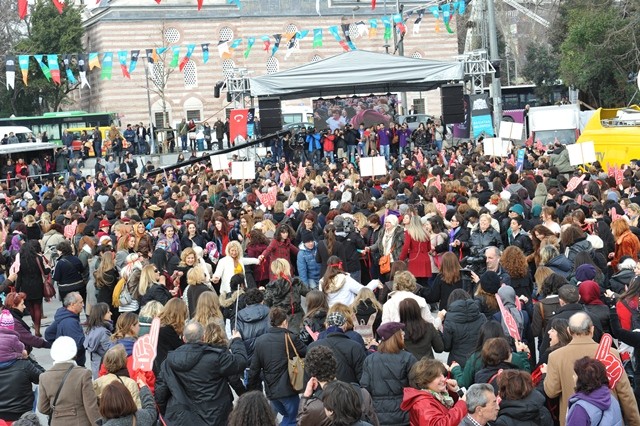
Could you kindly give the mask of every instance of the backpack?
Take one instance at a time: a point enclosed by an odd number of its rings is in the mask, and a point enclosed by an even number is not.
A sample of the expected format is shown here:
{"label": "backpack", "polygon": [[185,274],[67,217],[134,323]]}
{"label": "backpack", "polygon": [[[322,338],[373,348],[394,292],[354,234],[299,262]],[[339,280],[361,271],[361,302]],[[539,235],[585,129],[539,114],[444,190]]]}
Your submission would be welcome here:
{"label": "backpack", "polygon": [[631,314],[631,331],[635,331],[636,329],[640,329],[640,312],[638,309],[634,309],[630,307],[630,306],[627,302],[622,299],[620,299],[620,301],[626,309],[628,309]]}

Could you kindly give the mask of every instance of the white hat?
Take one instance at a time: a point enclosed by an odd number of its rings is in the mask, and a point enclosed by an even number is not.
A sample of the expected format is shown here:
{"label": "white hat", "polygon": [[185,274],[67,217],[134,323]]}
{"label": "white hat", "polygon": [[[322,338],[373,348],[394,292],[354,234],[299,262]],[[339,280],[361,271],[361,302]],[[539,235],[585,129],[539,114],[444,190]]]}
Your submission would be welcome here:
{"label": "white hat", "polygon": [[77,353],[77,348],[76,343],[71,337],[65,336],[61,336],[54,341],[51,347],[50,355],[54,362],[63,362],[70,361],[74,359]]}
{"label": "white hat", "polygon": [[330,209],[335,209],[339,206],[339,202],[336,200],[334,200],[330,202]]}
{"label": "white hat", "polygon": [[618,264],[618,269],[621,270],[632,270],[636,267],[636,262],[631,258],[627,258],[622,262]]}
{"label": "white hat", "polygon": [[509,191],[505,190],[503,190],[500,194],[500,198],[504,200],[509,201],[511,197],[511,193]]}
{"label": "white hat", "polygon": [[311,201],[311,205],[314,209],[315,208],[319,207],[319,199],[317,198],[313,198]]}

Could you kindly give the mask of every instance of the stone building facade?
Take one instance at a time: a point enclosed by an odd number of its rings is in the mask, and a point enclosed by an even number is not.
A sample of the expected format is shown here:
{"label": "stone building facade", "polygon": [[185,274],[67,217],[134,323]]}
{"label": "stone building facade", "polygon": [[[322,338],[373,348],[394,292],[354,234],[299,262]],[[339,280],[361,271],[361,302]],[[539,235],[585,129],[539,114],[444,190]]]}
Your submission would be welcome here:
{"label": "stone building facade", "polygon": [[[198,12],[196,0],[162,0],[160,4],[147,0],[104,0],[97,6],[88,5],[85,15],[85,51],[100,52],[100,61],[104,52],[113,52],[113,71],[111,80],[100,80],[100,68],[88,72],[90,87],[75,91],[72,108],[91,112],[112,111],[120,113],[122,123],[148,123],[150,118],[147,94],[150,93],[151,117],[158,126],[165,110],[169,125],[174,125],[184,117],[213,122],[216,117],[224,117],[226,108],[232,107],[223,95],[216,99],[213,95],[215,83],[224,79],[224,73],[235,67],[246,68],[252,77],[296,67],[341,53],[343,49],[327,30],[331,25],[353,24],[362,20],[369,28],[369,19],[378,18],[377,35],[357,37],[356,25],[351,25],[352,40],[358,49],[385,53],[384,30],[381,19],[385,11],[385,4],[380,0],[375,11],[371,10],[369,1],[349,0],[320,0],[320,16],[316,12],[316,2],[311,0],[241,0],[242,9],[221,0],[204,0],[203,8]],[[449,34],[440,23],[438,32],[435,18],[426,11],[418,33],[414,35],[415,14],[407,22],[407,33],[404,39],[404,55],[413,57],[449,61],[458,53],[457,34]],[[265,51],[261,36],[269,35],[273,44],[273,35],[299,31],[308,28],[309,34],[298,43],[298,49],[285,59],[287,47],[284,41],[275,55]],[[415,99],[423,99],[426,113],[440,115],[440,90],[435,91],[407,94],[409,108]],[[137,67],[129,79],[122,76],[117,51],[125,50],[130,53],[133,49],[141,49]],[[173,46],[180,46],[180,60],[185,55],[187,44],[196,44],[193,54],[182,72],[170,67]],[[155,65],[147,88],[145,48],[168,48]],[[218,52],[218,41],[223,40],[233,41],[240,38],[242,42],[229,59],[222,60]],[[323,47],[312,48],[313,28],[323,28]],[[255,37],[256,41],[248,57],[244,57],[248,37]],[[204,64],[201,43],[209,43],[209,61]],[[423,2],[409,0],[402,3],[407,10],[419,7]],[[163,97],[152,80],[160,82],[166,77]],[[310,106],[310,99],[301,99],[287,104]],[[386,16],[394,12],[396,3],[388,0]],[[394,48],[393,37],[388,48],[392,54]]]}

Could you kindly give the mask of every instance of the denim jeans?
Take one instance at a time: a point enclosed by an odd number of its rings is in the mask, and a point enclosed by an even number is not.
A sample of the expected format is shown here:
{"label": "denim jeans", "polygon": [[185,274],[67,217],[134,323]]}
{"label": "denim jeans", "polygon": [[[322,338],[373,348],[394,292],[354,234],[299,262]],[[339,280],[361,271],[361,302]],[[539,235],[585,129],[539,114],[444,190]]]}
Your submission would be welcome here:
{"label": "denim jeans", "polygon": [[362,142],[357,145],[358,151],[358,153],[361,158],[364,157],[368,156],[368,153],[366,153],[366,143]]}
{"label": "denim jeans", "polygon": [[299,395],[294,395],[294,396],[272,400],[271,401],[272,408],[278,413],[283,416],[282,423],[281,421],[280,426],[296,426],[297,423],[296,420],[299,404]]}
{"label": "denim jeans", "polygon": [[325,158],[329,157],[332,163],[336,160],[334,160],[334,155],[333,151],[324,151],[324,158]]}
{"label": "denim jeans", "polygon": [[386,159],[388,162],[390,158],[390,146],[388,145],[380,145],[380,155],[383,155]]}
{"label": "denim jeans", "polygon": [[349,162],[355,162],[355,158],[357,147],[357,145],[347,145],[348,159]]}
{"label": "denim jeans", "polygon": [[182,148],[183,151],[186,151],[188,147],[187,146],[188,135],[185,134],[180,136],[181,140]]}
{"label": "denim jeans", "polygon": [[436,140],[436,148],[438,152],[442,150],[443,141],[441,140]]}

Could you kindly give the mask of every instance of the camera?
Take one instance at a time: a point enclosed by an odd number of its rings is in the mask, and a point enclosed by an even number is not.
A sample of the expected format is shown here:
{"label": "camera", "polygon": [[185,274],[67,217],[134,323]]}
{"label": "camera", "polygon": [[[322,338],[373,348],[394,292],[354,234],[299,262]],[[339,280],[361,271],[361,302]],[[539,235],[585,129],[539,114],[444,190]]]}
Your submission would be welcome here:
{"label": "camera", "polygon": [[460,263],[463,269],[468,269],[474,272],[478,275],[481,275],[486,269],[486,259],[484,253],[487,249],[486,247],[482,248],[472,247],[471,250],[471,254],[461,259]]}

